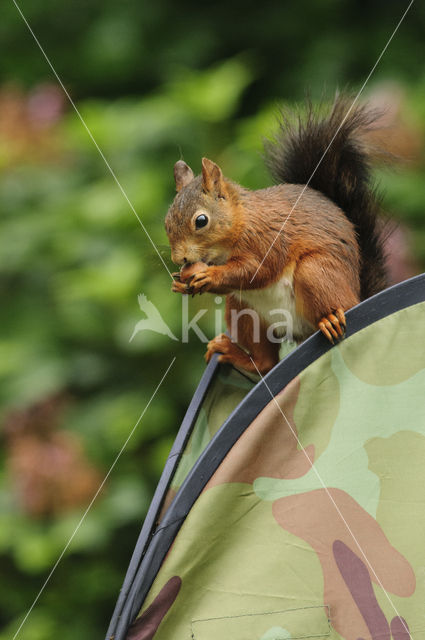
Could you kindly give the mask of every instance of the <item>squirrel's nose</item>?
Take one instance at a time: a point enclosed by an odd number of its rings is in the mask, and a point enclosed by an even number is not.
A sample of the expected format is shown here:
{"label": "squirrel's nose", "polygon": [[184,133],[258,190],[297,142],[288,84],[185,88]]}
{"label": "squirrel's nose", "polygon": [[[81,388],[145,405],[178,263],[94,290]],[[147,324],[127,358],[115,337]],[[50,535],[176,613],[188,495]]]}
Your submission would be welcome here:
{"label": "squirrel's nose", "polygon": [[187,257],[182,257],[182,252],[178,250],[172,250],[171,253],[171,258],[174,264],[181,265],[188,262]]}

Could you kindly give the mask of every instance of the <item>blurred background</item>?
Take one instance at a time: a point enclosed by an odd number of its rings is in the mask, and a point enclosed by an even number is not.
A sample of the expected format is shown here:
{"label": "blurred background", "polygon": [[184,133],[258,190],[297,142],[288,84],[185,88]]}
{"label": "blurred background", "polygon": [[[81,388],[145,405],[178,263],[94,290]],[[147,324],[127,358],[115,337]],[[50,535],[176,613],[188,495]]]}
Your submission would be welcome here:
{"label": "blurred background", "polygon": [[[146,510],[179,424],[203,370],[204,346],[193,333],[188,345],[146,330],[129,341],[136,323],[144,317],[136,296],[142,292],[155,304],[173,332],[181,336],[181,299],[170,292],[170,278],[130,207],[52,73],[12,1],[2,5],[0,73],[0,270],[1,305],[0,364],[1,433],[0,640],[11,639],[173,357],[176,361],[19,635],[24,640],[103,638]],[[277,106],[296,104],[308,93],[314,100],[341,87],[359,90],[408,4],[396,1],[333,0],[289,2],[218,2],[200,4],[188,1],[75,0],[59,5],[51,0],[20,0],[22,10],[170,269],[171,264],[162,220],[174,194],[173,165],[181,156],[198,172],[203,154],[219,162],[226,175],[253,189],[271,184],[261,159],[262,138],[272,133]],[[425,81],[424,50],[425,5],[416,2],[411,9],[365,89],[364,96],[385,109],[388,148],[401,158],[394,171],[379,166],[376,171],[388,215],[400,224],[388,243],[392,282],[425,270]],[[211,315],[199,323],[209,338],[215,335]],[[190,313],[195,315],[199,301],[190,299]]]}

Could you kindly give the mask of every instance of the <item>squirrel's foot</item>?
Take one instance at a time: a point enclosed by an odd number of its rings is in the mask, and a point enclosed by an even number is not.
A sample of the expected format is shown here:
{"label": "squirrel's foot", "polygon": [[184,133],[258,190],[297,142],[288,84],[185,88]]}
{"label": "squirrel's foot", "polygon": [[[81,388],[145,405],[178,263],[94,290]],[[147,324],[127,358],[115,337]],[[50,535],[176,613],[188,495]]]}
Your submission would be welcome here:
{"label": "squirrel's foot", "polygon": [[321,319],[318,324],[319,329],[332,344],[334,344],[334,339],[338,340],[344,337],[346,328],[346,321],[344,312],[341,308],[337,308],[334,313],[331,313]]}
{"label": "squirrel's foot", "polygon": [[218,361],[222,363],[228,363],[238,368],[241,368],[251,373],[259,374],[266,374],[277,362],[266,360],[266,358],[254,359],[238,345],[232,341],[228,335],[224,334],[220,334],[209,342],[207,346],[207,350],[205,356],[206,361],[209,362],[214,353],[219,353]]}
{"label": "squirrel's foot", "polygon": [[[208,343],[207,348],[205,355],[206,362],[208,363],[214,353],[220,353],[219,360],[221,362],[223,362],[223,356],[229,356],[236,351],[243,353],[241,349],[234,343],[233,343],[228,335],[222,333],[214,338]],[[228,359],[225,361],[229,361]]]}

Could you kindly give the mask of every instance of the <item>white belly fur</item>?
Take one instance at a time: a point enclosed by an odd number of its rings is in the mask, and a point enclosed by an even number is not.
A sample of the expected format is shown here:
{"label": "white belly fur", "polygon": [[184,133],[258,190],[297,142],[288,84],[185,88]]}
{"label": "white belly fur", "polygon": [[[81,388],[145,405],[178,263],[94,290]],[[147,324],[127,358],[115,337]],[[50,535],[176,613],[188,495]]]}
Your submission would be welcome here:
{"label": "white belly fur", "polygon": [[314,327],[301,316],[297,314],[295,304],[295,296],[293,286],[293,273],[287,273],[276,282],[268,287],[261,289],[235,291],[233,295],[244,302],[258,313],[263,322],[268,326],[277,323],[285,323],[287,317],[282,313],[277,313],[278,310],[284,310],[289,313],[292,319],[292,336],[289,335],[291,330],[290,323],[287,323],[288,332],[285,326],[277,327],[274,332],[277,337],[283,337],[286,333],[289,339],[293,338],[298,339],[314,332]]}

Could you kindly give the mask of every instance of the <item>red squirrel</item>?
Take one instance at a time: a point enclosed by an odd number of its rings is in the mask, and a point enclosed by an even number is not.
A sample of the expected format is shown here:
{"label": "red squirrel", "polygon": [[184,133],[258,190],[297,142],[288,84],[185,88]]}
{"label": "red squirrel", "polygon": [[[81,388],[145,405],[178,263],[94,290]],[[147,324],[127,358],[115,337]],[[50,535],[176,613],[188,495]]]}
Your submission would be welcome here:
{"label": "red squirrel", "polygon": [[[188,165],[181,160],[175,164],[174,173],[177,194],[166,216],[165,225],[171,248],[173,262],[183,266],[182,272],[174,275],[173,291],[192,295],[206,291],[216,294],[226,294],[226,321],[231,335],[221,334],[209,342],[206,354],[207,362],[216,351],[220,353],[219,360],[255,373],[265,374],[278,362],[280,343],[271,339],[268,330],[276,321],[271,309],[285,309],[291,313],[293,338],[299,343],[318,329],[332,342],[343,337],[346,325],[344,312],[386,286],[384,258],[378,220],[379,203],[371,183],[369,167],[370,157],[364,138],[374,126],[377,115],[365,106],[352,106],[346,97],[340,96],[334,102],[329,114],[322,117],[309,106],[305,119],[299,118],[292,123],[282,116],[276,139],[265,143],[266,163],[278,185],[251,191],[225,178],[219,166],[205,157],[202,161],[202,174],[196,177]],[[260,329],[254,337],[253,318],[243,310],[257,311],[260,319]]]}

